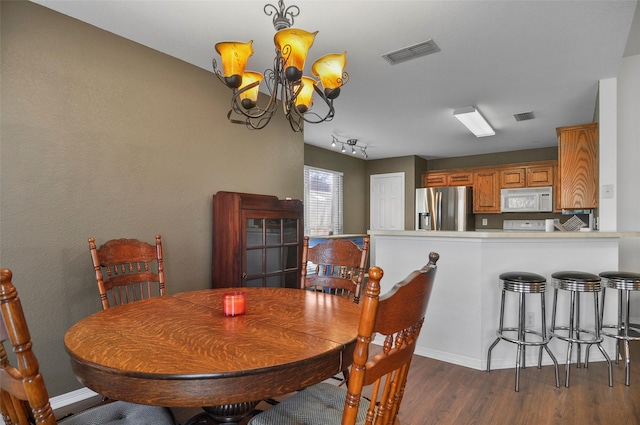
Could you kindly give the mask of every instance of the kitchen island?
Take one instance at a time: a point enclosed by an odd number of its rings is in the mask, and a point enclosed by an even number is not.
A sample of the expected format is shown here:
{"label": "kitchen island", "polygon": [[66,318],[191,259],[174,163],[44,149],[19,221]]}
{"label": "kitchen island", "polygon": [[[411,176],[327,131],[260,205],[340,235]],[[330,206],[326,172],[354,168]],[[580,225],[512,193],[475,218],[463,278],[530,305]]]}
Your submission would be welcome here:
{"label": "kitchen island", "polygon": [[[640,232],[514,232],[492,231],[458,232],[438,231],[368,231],[371,238],[370,264],[381,267],[385,272],[381,283],[383,294],[414,270],[427,264],[429,251],[439,252],[438,271],[423,329],[416,350],[416,354],[480,370],[485,370],[488,346],[495,340],[500,308],[499,274],[509,271],[529,271],[545,276],[548,282],[546,304],[547,326],[551,323],[552,300],[551,273],[563,270],[578,270],[597,274],[603,271],[618,269],[619,246],[621,238],[640,237]],[[492,369],[515,367],[515,345],[503,342],[492,350]],[[517,318],[517,295],[508,293],[505,314],[505,326],[514,326]],[[558,304],[557,323],[561,325],[568,321],[568,294],[560,291]],[[594,322],[592,300],[584,297],[581,324],[592,328]],[[554,338],[549,346],[561,363],[566,356],[567,344]],[[616,296],[609,295],[606,299],[607,305],[605,323],[615,322]],[[527,309],[534,314],[534,323],[540,324],[540,302],[528,302]],[[610,356],[615,354],[613,341],[608,337],[602,345]],[[537,350],[529,349],[527,353],[527,363],[533,365],[537,360]],[[591,361],[600,361],[604,359],[598,350],[591,350]],[[550,364],[549,358],[543,355],[543,360]]]}

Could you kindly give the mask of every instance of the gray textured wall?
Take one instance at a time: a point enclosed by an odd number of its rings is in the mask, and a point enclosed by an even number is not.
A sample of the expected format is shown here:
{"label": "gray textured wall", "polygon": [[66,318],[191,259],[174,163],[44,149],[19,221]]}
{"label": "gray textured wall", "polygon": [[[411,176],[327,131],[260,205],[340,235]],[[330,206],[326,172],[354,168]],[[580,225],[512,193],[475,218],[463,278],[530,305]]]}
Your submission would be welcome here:
{"label": "gray textured wall", "polygon": [[302,199],[304,148],[302,134],[292,132],[280,113],[266,129],[252,132],[225,119],[231,93],[213,74],[30,2],[2,2],[1,7],[1,96],[0,265],[11,269],[30,325],[35,350],[51,397],[82,387],[71,372],[63,343],[64,333],[74,322],[101,309],[86,238],[94,236],[99,244],[111,238],[132,237],[152,241],[157,232],[163,236],[168,291],[172,293],[203,288],[211,284],[211,195],[220,190],[241,191]]}

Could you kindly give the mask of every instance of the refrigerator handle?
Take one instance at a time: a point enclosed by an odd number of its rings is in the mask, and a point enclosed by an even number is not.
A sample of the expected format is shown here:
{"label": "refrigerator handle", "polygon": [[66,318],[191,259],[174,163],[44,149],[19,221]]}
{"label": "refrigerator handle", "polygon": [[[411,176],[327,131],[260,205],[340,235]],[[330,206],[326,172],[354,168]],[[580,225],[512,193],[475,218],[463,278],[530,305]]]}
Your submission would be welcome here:
{"label": "refrigerator handle", "polygon": [[436,211],[435,226],[434,230],[441,230],[442,226],[442,192],[438,191],[437,193],[436,191]]}

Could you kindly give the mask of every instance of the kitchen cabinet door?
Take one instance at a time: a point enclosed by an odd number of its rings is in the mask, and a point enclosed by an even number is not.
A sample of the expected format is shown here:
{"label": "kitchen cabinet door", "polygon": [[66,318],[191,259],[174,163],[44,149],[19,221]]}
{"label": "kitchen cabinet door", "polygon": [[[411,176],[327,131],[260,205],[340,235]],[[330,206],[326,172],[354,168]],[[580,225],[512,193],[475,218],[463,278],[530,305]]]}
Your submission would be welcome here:
{"label": "kitchen cabinet door", "polygon": [[488,170],[486,171],[478,171],[474,173],[473,198],[473,207],[474,213],[500,213],[500,175],[498,170]]}
{"label": "kitchen cabinet door", "polygon": [[442,187],[447,186],[448,172],[429,172],[424,174],[423,179],[423,187]]}
{"label": "kitchen cabinet door", "polygon": [[473,171],[469,170],[470,171],[462,171],[449,173],[447,181],[449,186],[469,186],[473,185]]}
{"label": "kitchen cabinet door", "polygon": [[526,181],[527,171],[526,167],[508,167],[500,170],[500,180],[501,188],[521,188],[526,186]]}
{"label": "kitchen cabinet door", "polygon": [[459,169],[461,170],[447,171],[437,171],[425,173],[423,177],[423,187],[433,187],[456,186],[469,186],[473,185],[473,170],[469,170]]}
{"label": "kitchen cabinet door", "polygon": [[560,196],[562,209],[592,209],[598,207],[598,130],[597,123],[583,125],[557,128],[558,140],[558,157]]}
{"label": "kitchen cabinet door", "polygon": [[526,187],[539,187],[554,186],[554,167],[551,165],[544,165],[542,166],[528,166],[526,169]]}

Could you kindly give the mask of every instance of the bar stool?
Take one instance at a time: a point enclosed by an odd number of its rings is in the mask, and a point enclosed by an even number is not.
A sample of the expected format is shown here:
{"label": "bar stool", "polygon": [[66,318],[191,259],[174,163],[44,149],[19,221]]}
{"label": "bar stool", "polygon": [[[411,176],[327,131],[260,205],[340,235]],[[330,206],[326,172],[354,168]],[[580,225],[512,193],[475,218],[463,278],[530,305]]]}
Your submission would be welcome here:
{"label": "bar stool", "polygon": [[[501,286],[501,301],[499,327],[496,333],[497,337],[488,350],[487,363],[487,372],[490,372],[491,354],[492,349],[502,340],[513,343],[517,345],[516,362],[516,371],[515,392],[519,391],[520,368],[526,368],[525,355],[526,346],[539,346],[538,368],[541,368],[543,347],[552,360],[555,368],[556,387],[559,387],[558,362],[548,347],[549,338],[546,329],[545,306],[546,279],[542,276],[534,273],[522,272],[507,272],[500,274]],[[525,294],[540,294],[541,304],[541,330],[537,331],[526,327],[525,319],[526,313]],[[505,299],[507,291],[519,294],[518,327],[504,327],[504,321]],[[535,341],[525,339],[528,333],[539,336]],[[516,332],[516,337],[510,337],[505,334]]]}
{"label": "bar stool", "polygon": [[[623,341],[625,354],[625,385],[630,386],[630,368],[629,341],[640,341],[640,329],[632,330],[633,335],[628,335],[632,325],[630,322],[630,291],[640,291],[640,273],[627,272],[621,271],[607,271],[599,274],[603,288],[602,292],[601,325],[603,335],[616,339],[616,352],[615,361],[618,365],[620,351],[618,342]],[[606,290],[608,288],[618,290],[618,320],[617,325],[604,325],[602,321],[604,314],[604,305]],[[617,333],[606,332],[605,329],[615,329]]]}
{"label": "bar stool", "polygon": [[[609,386],[612,386],[612,368],[610,359],[601,344],[603,338],[600,332],[600,317],[598,305],[598,299],[601,288],[600,278],[596,275],[589,273],[577,271],[561,271],[552,274],[552,283],[554,290],[552,321],[550,330],[551,338],[556,337],[561,340],[568,342],[568,348],[566,362],[566,369],[565,386],[569,388],[570,366],[573,344],[577,343],[577,367],[580,368],[581,356],[580,349],[583,344],[590,346],[595,344],[604,356],[608,364],[609,376]],[[595,322],[594,329],[585,329],[580,326],[580,293],[592,293],[594,297],[594,318]],[[569,291],[571,296],[568,326],[556,326],[556,317],[558,293],[558,289]],[[588,367],[589,350],[587,349],[585,356],[585,367]],[[566,335],[557,333],[557,331],[566,331]],[[582,334],[587,334],[583,338]]]}

